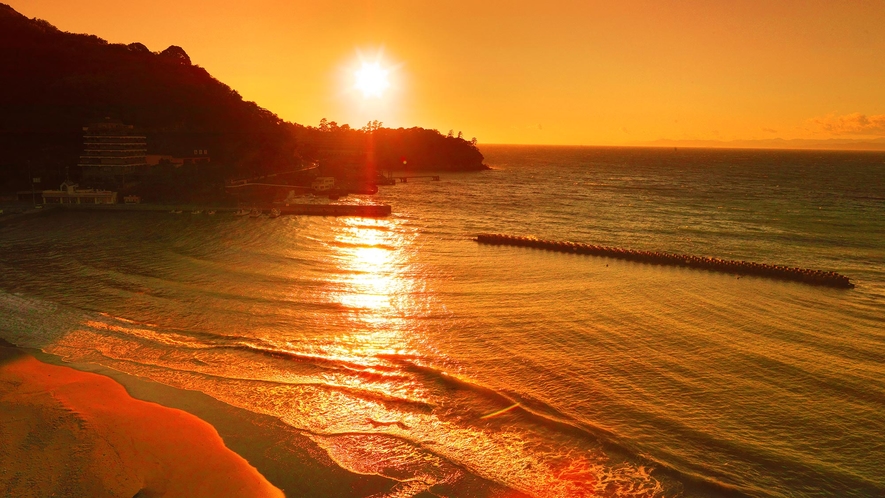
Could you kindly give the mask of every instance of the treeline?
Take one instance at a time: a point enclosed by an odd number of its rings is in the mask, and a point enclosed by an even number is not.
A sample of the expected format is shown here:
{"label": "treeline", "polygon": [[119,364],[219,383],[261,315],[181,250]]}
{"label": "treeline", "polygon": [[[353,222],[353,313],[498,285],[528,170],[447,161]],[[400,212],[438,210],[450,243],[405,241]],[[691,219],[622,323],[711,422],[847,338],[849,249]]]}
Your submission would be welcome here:
{"label": "treeline", "polygon": [[0,81],[0,144],[4,152],[0,158],[0,174],[5,183],[18,183],[26,169],[45,178],[64,174],[64,168],[75,167],[82,147],[82,127],[109,117],[132,125],[149,137],[149,152],[164,153],[168,150],[210,149],[216,161],[216,175],[232,176],[244,171],[261,171],[290,166],[297,160],[291,124],[251,102],[246,102],[231,88],[215,79],[201,67],[192,64],[183,48],[172,46],[159,53],[150,52],[143,44],[110,44],[95,36],[61,32],[45,21],[28,19],[0,3],[0,73],[5,75]]}
{"label": "treeline", "polygon": [[82,127],[109,118],[131,125],[148,138],[148,153],[174,155],[197,149],[208,149],[213,160],[200,174],[214,182],[295,169],[323,159],[323,154],[343,147],[335,142],[362,144],[364,157],[385,168],[405,156],[412,167],[479,169],[483,157],[472,143],[419,128],[391,130],[380,127],[359,130],[342,127],[309,127],[284,121],[271,112],[243,99],[236,91],[211,76],[206,70],[192,63],[185,50],[175,45],[156,53],[139,43],[113,44],[95,36],[62,32],[45,21],[26,18],[4,3],[0,8],[0,85],[0,191],[26,187],[30,177],[42,176],[44,185],[62,180],[67,172],[77,179],[76,165],[82,149]]}
{"label": "treeline", "polygon": [[476,145],[476,139],[468,141],[450,131],[448,135],[443,135],[439,131],[417,127],[407,128],[385,128],[381,122],[374,121],[357,130],[346,124],[340,126],[323,118],[318,127],[300,127],[296,133],[300,151],[311,158],[316,158],[323,168],[347,175],[347,170],[360,166],[362,171],[367,175],[394,170],[428,170],[441,171],[452,170],[465,171],[486,169],[482,155]]}

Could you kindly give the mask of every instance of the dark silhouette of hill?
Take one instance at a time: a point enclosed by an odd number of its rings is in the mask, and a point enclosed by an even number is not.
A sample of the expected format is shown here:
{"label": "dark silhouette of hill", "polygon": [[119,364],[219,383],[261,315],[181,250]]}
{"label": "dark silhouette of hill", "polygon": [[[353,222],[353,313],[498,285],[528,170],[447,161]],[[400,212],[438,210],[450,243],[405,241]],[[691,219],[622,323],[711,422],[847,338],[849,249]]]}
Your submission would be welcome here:
{"label": "dark silhouette of hill", "polygon": [[156,151],[202,148],[211,150],[221,176],[235,176],[239,171],[267,170],[290,165],[296,159],[291,125],[251,102],[246,102],[231,88],[215,79],[201,67],[192,64],[182,48],[174,46],[155,54],[141,44],[110,44],[96,36],[64,33],[42,20],[31,20],[0,3],[0,73],[10,76],[0,80],[0,134],[4,153],[2,158],[4,177],[16,183],[25,168],[50,177],[62,174],[60,168],[76,165],[82,145],[82,127],[108,117],[133,125],[149,137],[149,149]]}
{"label": "dark silhouette of hill", "polygon": [[335,122],[327,123],[324,118],[318,127],[299,127],[296,132],[301,153],[312,158],[317,158],[325,171],[357,180],[361,177],[367,181],[379,173],[392,170],[405,171],[466,171],[488,169],[483,163],[483,157],[473,141],[467,141],[453,134],[443,135],[436,130],[420,128],[384,128],[380,122],[371,122],[361,129],[352,129],[348,125],[338,126]]}
{"label": "dark silhouette of hill", "polygon": [[[211,76],[205,69],[192,63],[184,49],[174,45],[156,54],[140,43],[113,44],[93,35],[65,33],[43,20],[29,19],[4,4],[0,6],[0,85],[0,191],[29,187],[29,177],[42,176],[44,189],[63,180],[67,170],[76,179],[76,165],[81,152],[83,127],[108,118],[132,125],[147,138],[148,153],[177,155],[195,149],[209,149],[212,163],[201,167],[199,177],[211,183],[293,169],[323,158],[323,153],[341,147],[339,142],[360,143],[361,155],[372,168],[398,165],[402,156],[414,157],[414,168],[482,169],[482,156],[471,142],[443,136],[433,130],[413,129],[405,130],[336,128],[333,132],[286,122],[271,112],[243,99],[236,91]],[[348,168],[360,168],[353,161]]]}

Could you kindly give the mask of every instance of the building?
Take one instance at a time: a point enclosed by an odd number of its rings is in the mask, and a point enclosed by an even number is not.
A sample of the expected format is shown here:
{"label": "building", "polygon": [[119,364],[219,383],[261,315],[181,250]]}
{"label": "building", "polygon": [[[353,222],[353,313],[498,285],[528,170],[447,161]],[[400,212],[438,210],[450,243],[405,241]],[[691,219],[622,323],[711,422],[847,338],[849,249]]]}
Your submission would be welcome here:
{"label": "building", "polygon": [[116,204],[117,200],[117,192],[104,190],[86,189],[82,190],[78,189],[78,185],[69,181],[64,181],[58,190],[46,190],[42,191],[43,204]]}
{"label": "building", "polygon": [[83,153],[80,157],[81,178],[83,182],[92,185],[121,185],[128,181],[136,180],[147,168],[146,155],[147,149],[145,136],[137,134],[131,125],[125,125],[117,121],[107,120],[83,128],[84,134],[84,146]]}
{"label": "building", "polygon": [[154,166],[162,164],[174,164],[175,159],[172,155],[156,154],[146,154],[146,163],[150,166]]}
{"label": "building", "polygon": [[317,177],[312,181],[311,188],[316,192],[329,192],[334,188],[335,184],[335,177]]}
{"label": "building", "polygon": [[211,158],[207,149],[193,149],[193,155],[187,156],[180,158],[183,165],[196,164],[207,163],[211,162]]}
{"label": "building", "polygon": [[146,162],[149,166],[166,165],[171,164],[177,168],[188,165],[194,165],[211,162],[211,158],[207,149],[193,149],[193,155],[185,154],[180,157],[166,154],[150,154],[146,155]]}

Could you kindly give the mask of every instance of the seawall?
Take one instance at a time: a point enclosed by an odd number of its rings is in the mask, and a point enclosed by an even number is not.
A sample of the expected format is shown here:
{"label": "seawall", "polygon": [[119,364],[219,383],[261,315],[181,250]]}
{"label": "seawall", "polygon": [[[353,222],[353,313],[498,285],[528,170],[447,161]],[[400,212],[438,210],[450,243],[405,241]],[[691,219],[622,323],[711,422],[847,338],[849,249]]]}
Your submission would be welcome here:
{"label": "seawall", "polygon": [[558,252],[599,256],[651,264],[686,267],[739,275],[748,275],[799,282],[807,284],[839,288],[854,288],[848,277],[831,271],[814,270],[759,263],[653,251],[644,251],[571,242],[543,240],[537,238],[502,234],[479,234],[475,240],[482,244],[538,248]]}
{"label": "seawall", "polygon": [[[269,205],[255,207],[267,211],[276,206],[284,215],[348,216],[369,217],[383,217],[391,215],[392,209],[390,205],[378,204],[357,205],[349,204],[292,204],[288,206],[279,206]],[[137,204],[113,204],[109,205],[93,204],[66,204],[64,205],[54,205],[46,209],[58,209],[100,211],[144,211],[167,212],[175,210],[187,213],[198,210],[205,211],[210,209],[219,212],[237,212],[237,207],[220,207],[195,205]]]}

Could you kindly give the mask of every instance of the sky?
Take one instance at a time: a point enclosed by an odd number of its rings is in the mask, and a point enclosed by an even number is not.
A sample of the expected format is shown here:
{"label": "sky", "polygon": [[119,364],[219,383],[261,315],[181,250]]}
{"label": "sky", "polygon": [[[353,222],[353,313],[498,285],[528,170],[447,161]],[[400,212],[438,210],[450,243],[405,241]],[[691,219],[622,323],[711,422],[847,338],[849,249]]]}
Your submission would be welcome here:
{"label": "sky", "polygon": [[[375,119],[390,127],[420,127],[459,132],[482,143],[601,145],[631,145],[659,140],[870,139],[885,136],[885,1],[748,0],[566,1],[507,1],[227,0],[2,0],[27,17],[44,19],[64,31],[95,34],[113,43],[141,42],[155,52],[174,44],[183,47],[193,61],[249,99],[290,121],[316,126],[322,118],[358,128]],[[387,73],[389,86],[379,95],[366,96],[354,86],[363,63],[376,64]]]}

